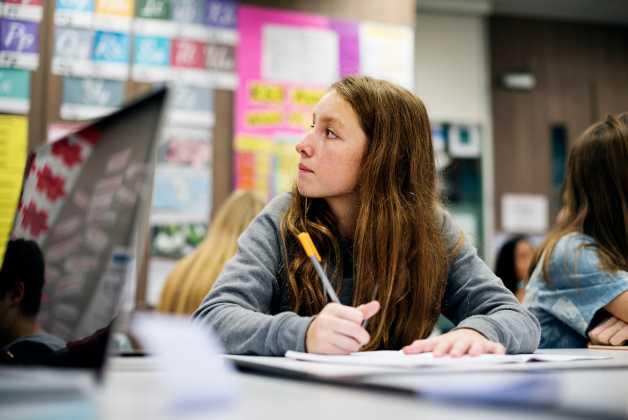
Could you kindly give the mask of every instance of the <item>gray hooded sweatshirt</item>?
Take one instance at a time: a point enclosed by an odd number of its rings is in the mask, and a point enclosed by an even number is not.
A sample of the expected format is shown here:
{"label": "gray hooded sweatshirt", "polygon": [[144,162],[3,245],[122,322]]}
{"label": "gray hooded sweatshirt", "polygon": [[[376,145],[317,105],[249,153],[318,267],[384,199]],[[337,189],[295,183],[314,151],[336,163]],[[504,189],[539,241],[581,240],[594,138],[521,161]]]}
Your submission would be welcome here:
{"label": "gray hooded sweatshirt", "polygon": [[[210,291],[193,316],[195,321],[210,326],[221,339],[227,354],[284,355],[287,350],[305,351],[306,332],[313,318],[309,316],[302,316],[290,311],[289,293],[283,261],[283,246],[280,234],[281,221],[290,204],[291,195],[286,193],[274,198],[251,223],[238,240],[238,250],[235,256],[229,260]],[[449,252],[456,252],[449,265],[447,282],[442,304],[442,313],[459,328],[468,328],[478,331],[490,340],[503,344],[508,353],[531,353],[536,350],[540,337],[540,328],[537,319],[520,304],[513,295],[477,255],[475,248],[465,241],[461,247],[458,242],[462,233],[447,213],[443,212],[442,221],[442,234]],[[345,274],[341,290],[340,301],[346,305],[351,305],[353,285],[352,270],[343,270]]]}

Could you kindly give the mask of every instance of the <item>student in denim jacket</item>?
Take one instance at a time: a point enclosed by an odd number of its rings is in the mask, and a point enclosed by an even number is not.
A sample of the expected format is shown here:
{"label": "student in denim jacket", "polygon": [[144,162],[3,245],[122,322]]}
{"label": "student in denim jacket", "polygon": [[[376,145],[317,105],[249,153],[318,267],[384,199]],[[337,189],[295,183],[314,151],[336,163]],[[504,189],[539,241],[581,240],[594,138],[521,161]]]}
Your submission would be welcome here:
{"label": "student in denim jacket", "polygon": [[584,347],[589,340],[596,344],[621,345],[628,337],[628,113],[616,117],[610,116],[586,130],[570,154],[564,191],[564,206],[558,222],[537,254],[524,303],[540,321],[542,332],[540,348],[563,348]]}

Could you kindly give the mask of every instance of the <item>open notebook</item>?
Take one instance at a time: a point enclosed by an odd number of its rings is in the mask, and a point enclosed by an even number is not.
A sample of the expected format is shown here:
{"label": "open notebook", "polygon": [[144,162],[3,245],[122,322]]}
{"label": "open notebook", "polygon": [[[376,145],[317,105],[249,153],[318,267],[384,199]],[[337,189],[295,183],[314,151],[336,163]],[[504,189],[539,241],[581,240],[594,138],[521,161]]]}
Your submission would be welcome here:
{"label": "open notebook", "polygon": [[295,360],[334,364],[380,367],[412,368],[426,366],[449,366],[472,365],[491,365],[534,362],[567,362],[581,360],[595,360],[608,359],[611,357],[606,355],[572,354],[534,354],[500,355],[488,354],[477,356],[465,356],[456,358],[450,357],[435,357],[430,353],[407,355],[401,351],[381,351],[359,352],[348,355],[322,355],[289,351],[286,354],[286,358]]}

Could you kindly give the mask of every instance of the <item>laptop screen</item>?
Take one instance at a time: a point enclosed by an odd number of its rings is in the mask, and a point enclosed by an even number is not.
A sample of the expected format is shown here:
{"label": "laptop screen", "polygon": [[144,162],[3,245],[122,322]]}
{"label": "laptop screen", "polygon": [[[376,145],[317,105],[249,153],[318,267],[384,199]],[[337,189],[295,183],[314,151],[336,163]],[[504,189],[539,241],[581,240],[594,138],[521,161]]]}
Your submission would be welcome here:
{"label": "laptop screen", "polygon": [[[123,288],[136,255],[143,255],[136,245],[145,243],[137,237],[138,222],[147,220],[150,203],[155,150],[166,94],[165,89],[160,89],[118,111],[55,142],[47,144],[36,150],[25,177],[22,194],[7,254],[12,260],[5,259],[0,284],[0,292],[6,292],[0,301],[0,344],[6,363],[18,360],[24,364],[36,363],[102,367],[111,323],[117,312]],[[22,310],[35,293],[28,289],[38,284],[37,251],[29,248],[29,241],[36,243],[41,251],[45,268],[44,282],[38,310],[34,311],[35,302],[31,302],[28,310]],[[62,358],[48,359],[47,350],[58,351],[60,346],[68,342],[76,360],[66,354]],[[11,245],[15,252],[8,252]],[[31,287],[30,277],[35,278]],[[36,321],[32,326],[28,319]]]}

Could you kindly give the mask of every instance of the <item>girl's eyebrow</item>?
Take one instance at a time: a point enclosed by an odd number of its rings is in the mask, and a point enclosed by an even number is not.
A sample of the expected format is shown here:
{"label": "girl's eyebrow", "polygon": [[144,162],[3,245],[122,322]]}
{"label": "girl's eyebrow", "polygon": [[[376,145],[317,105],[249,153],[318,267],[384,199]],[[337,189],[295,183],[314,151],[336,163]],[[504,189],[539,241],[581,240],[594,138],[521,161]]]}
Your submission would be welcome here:
{"label": "girl's eyebrow", "polygon": [[[336,126],[341,129],[345,127],[341,120],[335,117],[331,116],[324,116],[320,118],[321,122],[325,122],[333,124]],[[314,118],[316,121],[316,117],[314,113]]]}

